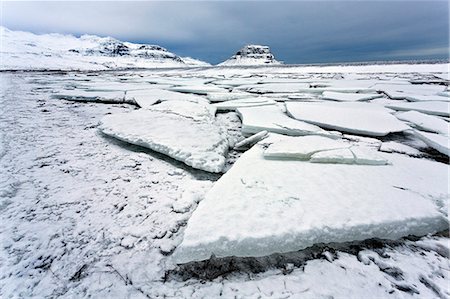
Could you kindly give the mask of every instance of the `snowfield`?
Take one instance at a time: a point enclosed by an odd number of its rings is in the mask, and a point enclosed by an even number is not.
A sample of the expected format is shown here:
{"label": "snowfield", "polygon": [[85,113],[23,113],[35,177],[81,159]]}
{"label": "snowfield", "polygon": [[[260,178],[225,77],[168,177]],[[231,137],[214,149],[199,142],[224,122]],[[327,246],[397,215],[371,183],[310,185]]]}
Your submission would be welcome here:
{"label": "snowfield", "polygon": [[[341,66],[241,66],[212,67],[95,71],[106,67],[97,63],[89,72],[65,70],[66,58],[55,59],[55,65],[64,71],[0,71],[0,224],[0,297],[5,298],[160,298],[450,298],[450,250],[448,205],[449,199],[449,97],[448,64],[345,65]],[[160,49],[125,44],[129,57],[149,52],[179,64],[177,57]],[[80,41],[66,36],[44,37],[51,40],[72,42],[66,47],[76,49]],[[100,51],[94,38],[84,36],[84,42],[95,43],[85,49]],[[90,63],[82,62],[74,66],[90,67]]]}

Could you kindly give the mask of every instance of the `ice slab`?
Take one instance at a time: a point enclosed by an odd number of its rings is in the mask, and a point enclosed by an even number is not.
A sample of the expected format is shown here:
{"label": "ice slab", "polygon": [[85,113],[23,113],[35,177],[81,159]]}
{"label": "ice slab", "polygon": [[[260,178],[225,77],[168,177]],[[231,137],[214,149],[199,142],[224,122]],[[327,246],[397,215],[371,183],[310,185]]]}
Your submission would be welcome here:
{"label": "ice slab", "polygon": [[221,92],[217,93],[211,93],[207,95],[207,99],[212,102],[220,102],[234,100],[238,99],[247,98],[251,96],[251,94],[242,92]]}
{"label": "ice slab", "polygon": [[248,92],[259,93],[290,93],[301,92],[307,89],[309,89],[309,84],[305,83],[268,83],[264,84],[256,84],[252,86],[247,86],[249,87],[245,88]]}
{"label": "ice slab", "polygon": [[157,105],[154,105],[149,108],[148,109],[165,113],[169,114],[178,115],[184,117],[193,119],[195,121],[209,121],[213,122],[215,117],[216,109],[213,105],[207,104],[201,104],[193,102],[187,101],[174,100],[163,102]]}
{"label": "ice slab", "polygon": [[268,137],[268,131],[264,131],[266,130],[262,131],[242,140],[235,144],[234,149],[238,149],[237,150],[248,148],[261,140],[267,137]]}
{"label": "ice slab", "polygon": [[357,101],[365,101],[370,100],[381,97],[383,96],[379,94],[352,93],[334,92],[328,91],[326,91],[322,93],[322,98],[324,99],[338,101],[346,102],[348,101],[352,102]]}
{"label": "ice slab", "polygon": [[442,94],[432,95],[419,95],[409,94],[405,94],[404,98],[409,101],[415,102],[419,102],[426,101],[424,102],[433,101],[438,101],[446,102],[444,101],[450,102],[450,97]]}
{"label": "ice slab", "polygon": [[335,103],[321,102],[317,103],[295,102],[287,102],[286,107],[289,114],[296,119],[317,125],[321,127],[355,134],[359,134],[371,136],[384,136],[393,132],[400,132],[409,128],[409,127],[397,119],[386,110],[375,104],[365,103]]}
{"label": "ice slab", "polygon": [[183,240],[173,254],[173,260],[178,264],[209,259],[213,255],[217,257],[238,256],[263,256],[303,249],[317,243],[340,242],[360,240],[371,238],[394,239],[409,235],[422,235],[448,229],[448,219],[441,213],[434,199],[448,201],[448,166],[441,163],[394,154],[385,154],[393,165],[377,166],[334,164],[321,164],[304,161],[268,160],[263,158],[263,148],[258,144],[241,156],[231,169],[217,181],[188,221]]}
{"label": "ice slab", "polygon": [[136,90],[131,91],[127,91],[125,97],[127,100],[134,101],[142,108],[148,108],[159,102],[175,100],[182,101],[189,101],[197,103],[209,103],[206,99],[196,95],[174,92],[162,89],[158,89],[154,89]]}
{"label": "ice slab", "polygon": [[169,90],[179,92],[186,93],[190,93],[202,95],[206,95],[210,93],[222,92],[222,93],[226,91],[225,89],[214,86],[208,85],[188,85],[184,86],[177,86],[169,88]]}
{"label": "ice slab", "polygon": [[401,120],[407,121],[413,125],[413,126],[423,130],[434,132],[442,135],[449,136],[450,130],[450,123],[446,121],[435,116],[424,114],[420,112],[414,111],[410,111],[406,112],[398,113],[395,116]]}
{"label": "ice slab", "polygon": [[309,161],[313,163],[328,163],[351,164],[355,164],[355,157],[352,151],[348,148],[343,148],[341,149],[327,150],[318,152],[311,155],[311,157]]}
{"label": "ice slab", "polygon": [[414,131],[414,132],[416,136],[417,136],[425,143],[430,147],[435,149],[441,153],[450,156],[450,139],[448,136],[438,135],[440,134],[429,133],[417,130]]}
{"label": "ice slab", "polygon": [[312,135],[328,135],[339,136],[334,132],[329,132],[324,130],[317,126],[293,119],[286,115],[279,106],[272,105],[270,106],[265,106],[246,108],[238,108],[236,112],[240,115],[242,122],[242,133],[245,135],[250,135],[258,132],[264,130],[271,132],[287,135],[295,136]]}
{"label": "ice slab", "polygon": [[378,83],[373,86],[377,91],[383,92],[388,95],[392,99],[406,99],[407,96],[416,95],[414,96],[423,95],[435,95],[439,92],[445,91],[445,87],[441,85],[421,84],[415,84],[405,83],[401,84],[383,83]]}
{"label": "ice slab", "polygon": [[450,116],[450,103],[446,102],[441,102],[435,101],[433,102],[415,102],[409,103],[405,102],[393,103],[387,104],[386,107],[394,109],[400,111],[418,111],[427,114],[443,116],[447,117]]}
{"label": "ice slab", "polygon": [[236,110],[237,108],[246,107],[266,106],[267,105],[275,105],[276,103],[274,100],[266,97],[253,97],[249,98],[245,98],[227,101],[219,103],[214,104],[215,107],[219,110]]}
{"label": "ice slab", "polygon": [[[107,115],[102,119],[99,128],[103,133],[129,143],[149,148],[153,150],[164,154],[172,158],[180,161],[192,167],[211,172],[221,172],[225,163],[225,158],[228,148],[228,141],[221,128],[217,125],[209,118],[204,116],[196,117],[182,115],[179,111],[172,109],[173,113],[169,112],[168,107],[158,107],[156,110],[141,109],[126,113]],[[203,111],[204,107],[199,107],[199,111]],[[199,104],[185,102],[181,102],[195,105]],[[182,111],[186,108],[182,107],[178,109]],[[173,105],[173,102],[164,102]]]}

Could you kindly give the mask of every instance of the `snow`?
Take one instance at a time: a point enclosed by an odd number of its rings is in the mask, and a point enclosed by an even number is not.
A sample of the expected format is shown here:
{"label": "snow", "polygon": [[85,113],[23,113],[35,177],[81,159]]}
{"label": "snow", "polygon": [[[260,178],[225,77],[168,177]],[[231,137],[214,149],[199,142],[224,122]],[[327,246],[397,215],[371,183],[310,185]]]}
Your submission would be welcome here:
{"label": "snow", "polygon": [[399,111],[418,111],[427,114],[442,116],[449,117],[450,115],[450,103],[446,102],[440,102],[436,101],[434,102],[413,102],[411,103],[403,102],[388,104],[385,106]]}
{"label": "snow", "polygon": [[169,88],[169,90],[179,92],[186,93],[190,93],[202,95],[206,95],[210,93],[221,92],[225,91],[224,90],[224,89],[209,85],[185,85],[181,86],[177,86]]}
{"label": "snow", "polygon": [[430,147],[435,149],[441,153],[450,156],[450,139],[448,136],[444,136],[437,134],[425,132],[417,130],[414,130],[415,134],[424,142]]}
{"label": "snow", "polygon": [[[156,105],[154,110],[138,110],[127,113],[123,113],[108,115],[103,118],[101,122],[100,129],[103,133],[119,139],[126,142],[141,146],[146,147],[180,161],[192,167],[212,172],[221,172],[225,163],[225,158],[228,148],[228,142],[220,127],[216,125],[208,116],[207,111],[204,106],[188,102],[180,102],[183,104],[198,105],[198,114],[194,116],[189,116],[181,114],[178,110],[170,107]],[[186,110],[183,105],[180,110]],[[174,102],[166,102],[162,104],[168,103],[172,104]]]}
{"label": "snow", "polygon": [[267,131],[287,135],[297,136],[310,135],[337,135],[332,132],[328,132],[317,126],[293,119],[287,116],[281,109],[281,108],[275,105],[268,106],[264,106],[243,108],[238,108],[237,111],[242,121],[242,133],[245,135],[253,134],[266,129]]}
{"label": "snow", "polygon": [[92,35],[84,35],[79,38],[71,35],[53,34],[46,34],[38,35],[27,32],[13,31],[1,27],[2,46],[1,51],[2,61],[1,70],[27,70],[31,69],[56,70],[99,70],[129,68],[156,68],[196,66],[203,66],[207,63],[190,59],[184,60],[175,54],[168,51],[160,46],[122,42],[110,37],[100,37]]}
{"label": "snow", "polygon": [[[188,222],[181,245],[177,247],[172,257],[177,264],[208,259],[212,254],[216,257],[239,256],[264,256],[275,253],[296,251],[318,243],[353,241],[371,238],[395,239],[411,234],[420,236],[448,228],[448,220],[440,211],[435,200],[448,200],[448,168],[445,164],[393,154],[381,154],[393,164],[381,166],[310,163],[306,161],[264,159],[262,145],[256,145],[241,156],[231,169],[218,180],[200,204]],[[270,139],[265,139],[262,143],[269,143]],[[410,169],[421,169],[411,173]],[[352,181],[351,188],[345,187]]]}
{"label": "snow", "polygon": [[384,136],[393,132],[400,132],[409,128],[390,114],[388,110],[380,109],[376,104],[362,103],[325,103],[287,102],[286,107],[289,115],[296,119],[317,125],[326,128],[355,134],[359,134],[371,136]]}
{"label": "snow", "polygon": [[450,125],[448,122],[437,117],[425,114],[415,111],[410,111],[406,112],[398,113],[395,116],[399,119],[410,123],[419,129],[436,133],[438,133],[445,136],[449,136],[450,132]]}
{"label": "snow", "polygon": [[281,63],[275,59],[268,46],[254,45],[246,45],[241,49],[234,55],[229,59],[217,65],[220,66],[238,66],[247,65],[245,66],[252,65],[276,65]]}
{"label": "snow", "polygon": [[365,101],[377,98],[382,96],[379,94],[375,94],[353,93],[348,93],[336,92],[326,91],[322,93],[322,98],[328,100],[340,101],[344,102],[349,101],[351,102],[356,101]]}

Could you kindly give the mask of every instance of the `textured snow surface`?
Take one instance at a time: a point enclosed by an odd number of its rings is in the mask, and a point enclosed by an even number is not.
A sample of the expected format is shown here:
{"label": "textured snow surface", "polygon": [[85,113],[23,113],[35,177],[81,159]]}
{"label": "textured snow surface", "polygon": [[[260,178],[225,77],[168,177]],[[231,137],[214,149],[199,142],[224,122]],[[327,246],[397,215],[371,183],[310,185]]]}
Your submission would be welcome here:
{"label": "textured snow surface", "polygon": [[388,110],[383,109],[374,104],[364,103],[305,103],[287,102],[286,107],[289,114],[296,119],[311,123],[326,128],[350,133],[374,136],[384,136],[390,133],[403,131],[410,128],[390,114]]}
{"label": "textured snow surface", "polygon": [[[279,252],[289,252],[305,248],[317,243],[340,242],[377,238],[393,239],[409,235],[424,235],[448,228],[448,220],[439,210],[439,201],[448,199],[448,168],[446,164],[411,158],[395,154],[387,155],[391,165],[377,166],[310,163],[305,161],[264,159],[262,145],[257,145],[245,153],[241,157],[228,172],[219,179],[189,219],[182,244],[177,248],[173,256],[176,263],[183,263],[208,259],[212,255],[217,257],[238,256],[263,256]],[[261,142],[266,143],[272,142],[270,138]],[[411,173],[410,168],[419,170]],[[345,187],[351,181],[351,187]]]}
{"label": "textured snow surface", "polygon": [[[5,298],[296,298],[362,298],[371,295],[378,298],[449,298],[450,261],[448,230],[437,235],[391,241],[372,239],[347,243],[316,244],[304,250],[262,257],[220,258],[178,266],[174,264],[171,255],[182,241],[186,224],[199,203],[205,203],[205,197],[220,175],[196,169],[160,153],[101,134],[97,127],[103,117],[142,110],[127,96],[145,94],[144,90],[165,89],[175,86],[216,86],[221,89],[194,96],[199,100],[189,101],[176,97],[148,107],[166,121],[173,116],[174,122],[158,138],[186,123],[179,118],[188,118],[194,123],[214,122],[197,134],[208,134],[219,125],[230,148],[243,139],[241,121],[235,112],[215,113],[215,107],[206,105],[208,99],[230,100],[229,94],[249,95],[241,91],[256,84],[309,84],[305,90],[291,93],[276,92],[262,95],[276,101],[278,110],[266,112],[267,126],[261,116],[262,127],[273,127],[273,121],[288,118],[281,102],[291,99],[300,102],[320,101],[323,91],[372,93],[375,84],[420,82],[421,88],[407,93],[416,96],[433,96],[438,88],[435,74],[448,77],[446,64],[347,65],[331,66],[281,66],[217,68],[164,69],[98,72],[1,72],[0,77],[0,170],[0,297]],[[386,216],[396,213],[404,215],[412,210],[411,217],[425,214],[421,195],[431,193],[427,200],[434,203],[438,211],[448,219],[448,185],[442,196],[434,196],[440,189],[441,180],[448,180],[448,163],[447,157],[429,148],[412,130],[375,138],[344,134],[342,142],[380,156],[392,164],[383,166],[338,164],[350,157],[347,148],[313,153],[309,161],[283,159],[264,162],[306,165],[314,171],[302,171],[301,177],[310,182],[311,190],[296,186],[294,192],[309,192],[315,196],[326,193],[329,185],[333,188],[319,212],[328,215],[342,211],[342,215],[366,207],[364,200],[352,202],[351,206],[340,206],[333,195],[360,191],[364,198],[377,188],[373,196],[383,198],[387,192],[410,193],[407,204],[399,203],[396,195],[391,206],[398,203]],[[286,208],[285,203],[270,201],[295,187],[289,183],[297,176],[288,174],[304,168],[287,169],[281,173],[265,168],[259,172],[259,161],[245,167],[246,177],[271,173],[270,178],[246,181],[245,193],[228,189],[222,194],[227,198],[231,192],[247,195],[254,191],[256,205],[234,210],[250,220],[266,196],[274,195],[266,202],[274,205],[266,210],[269,216],[260,218],[262,230],[253,225],[253,234],[259,238],[260,232],[284,229],[272,225],[278,217],[270,213],[291,214],[298,205]],[[39,64],[66,69],[67,63],[55,57],[39,56]],[[241,152],[231,149],[227,155],[224,171],[241,162]],[[105,67],[96,55],[92,55],[84,66],[91,70]],[[362,169],[356,179],[345,179],[337,169]],[[375,202],[372,209],[367,208],[367,221],[386,212]],[[394,178],[382,171],[376,176],[366,171],[390,167],[397,169],[399,174]],[[380,104],[400,103],[383,95],[370,109],[378,110]],[[292,222],[303,219],[318,220],[309,209]],[[62,100],[57,95],[70,90],[75,101]],[[420,223],[410,220],[404,230],[416,225],[425,230],[429,222]],[[112,95],[126,92],[125,101],[111,101]],[[272,183],[289,185],[286,192],[273,189]],[[15,54],[23,61],[31,57],[21,53]],[[270,140],[264,138],[261,157]],[[230,219],[225,226],[236,226],[236,219]],[[176,136],[177,146],[182,146],[183,137]],[[403,157],[401,172],[396,157]],[[446,90],[437,92],[440,96],[449,96]],[[83,98],[86,92],[99,98]],[[238,204],[249,203],[240,196]],[[219,232],[211,227],[211,237]],[[79,64],[71,61],[71,66],[79,68]],[[205,108],[196,109],[196,102]],[[378,150],[400,154],[379,153]]]}
{"label": "textured snow surface", "polygon": [[[103,133],[130,143],[151,149],[183,162],[192,167],[212,172],[219,172],[223,169],[228,148],[228,142],[220,127],[215,124],[207,107],[189,102],[177,102],[183,106],[176,105],[174,109],[165,103],[173,104],[175,102],[165,102],[160,105],[156,105],[154,109],[139,110],[126,113],[114,114],[106,116],[101,121],[100,129]],[[192,109],[196,112],[191,114]],[[191,108],[196,105],[195,109]]]}

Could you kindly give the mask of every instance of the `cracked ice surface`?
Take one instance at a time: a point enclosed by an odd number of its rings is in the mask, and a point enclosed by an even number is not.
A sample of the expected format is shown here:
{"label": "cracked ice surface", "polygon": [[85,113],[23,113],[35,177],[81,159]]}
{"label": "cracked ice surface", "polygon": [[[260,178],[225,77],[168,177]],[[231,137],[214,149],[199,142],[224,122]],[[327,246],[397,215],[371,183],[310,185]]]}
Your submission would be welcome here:
{"label": "cracked ice surface", "polygon": [[[49,97],[63,90],[76,89],[106,95],[115,90],[133,91],[137,94],[153,88],[166,89],[174,85],[193,87],[223,78],[223,87],[258,83],[308,82],[315,87],[303,90],[301,95],[293,93],[289,97],[297,100],[314,101],[322,91],[331,90],[368,92],[375,82],[404,82],[410,80],[427,80],[427,73],[444,73],[449,65],[419,65],[308,67],[252,69],[248,68],[191,70],[84,73],[1,73],[0,154],[0,297],[123,298],[216,298],[221,297],[254,298],[361,298],[371,294],[375,297],[410,298],[449,297],[449,246],[448,231],[439,235],[392,242],[371,240],[340,245],[333,244],[319,245],[297,252],[258,258],[244,258],[216,259],[179,268],[171,263],[171,253],[181,242],[185,224],[218,175],[197,170],[164,155],[99,134],[98,123],[102,116],[134,111],[137,107],[120,103],[104,104],[71,102]],[[377,139],[347,135],[342,137],[353,146],[362,146],[419,156],[416,163],[406,165],[404,170],[422,176],[415,164],[435,162],[436,154],[414,135],[404,133]],[[150,107],[161,113],[171,112],[174,117],[185,114],[201,122],[215,111],[191,109],[187,105],[164,104]],[[227,125],[230,146],[242,138],[240,121],[234,112],[217,114],[216,121]],[[208,93],[207,98],[223,100],[237,98],[226,91],[200,88],[197,92]],[[439,211],[448,218],[448,193],[433,199]],[[315,153],[343,161],[336,150]],[[287,101],[287,94],[273,93],[275,101]],[[340,180],[315,178],[323,186]],[[442,177],[437,170],[423,180]],[[336,207],[331,200],[323,209],[330,211]],[[228,164],[240,155],[230,152]],[[339,165],[342,167],[388,167],[379,166]],[[199,103],[206,103],[205,96],[199,96]],[[350,187],[347,182],[340,187],[345,190]],[[392,162],[391,155],[386,154],[386,159]],[[238,92],[239,97],[248,95]]]}

